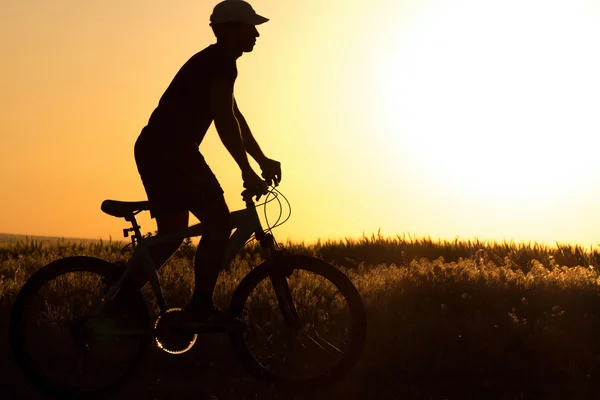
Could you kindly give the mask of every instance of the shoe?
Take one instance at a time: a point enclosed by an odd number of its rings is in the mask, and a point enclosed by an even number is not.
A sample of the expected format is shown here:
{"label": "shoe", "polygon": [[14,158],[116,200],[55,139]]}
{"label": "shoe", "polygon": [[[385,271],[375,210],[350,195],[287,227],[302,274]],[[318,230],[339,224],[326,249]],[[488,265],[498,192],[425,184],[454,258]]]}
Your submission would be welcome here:
{"label": "shoe", "polygon": [[190,322],[199,323],[207,323],[214,324],[223,325],[227,323],[229,319],[228,313],[224,311],[215,305],[210,303],[210,306],[198,308],[190,303],[183,308],[184,319]]}

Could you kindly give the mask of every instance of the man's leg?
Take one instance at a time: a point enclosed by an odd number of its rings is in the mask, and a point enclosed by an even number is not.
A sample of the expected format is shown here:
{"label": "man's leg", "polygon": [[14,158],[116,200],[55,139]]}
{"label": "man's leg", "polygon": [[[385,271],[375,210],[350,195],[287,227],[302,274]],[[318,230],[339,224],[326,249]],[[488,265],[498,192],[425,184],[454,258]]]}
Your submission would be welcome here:
{"label": "man's leg", "polygon": [[[178,230],[185,229],[188,225],[189,211],[184,210],[182,211],[174,211],[160,214],[155,217],[157,224],[157,235],[166,234]],[[182,243],[184,239],[177,239],[148,247],[149,252],[154,263],[158,269],[164,265],[171,256],[175,253]],[[132,269],[131,278],[136,288],[141,289],[148,281],[148,276],[135,265]]]}
{"label": "man's leg", "polygon": [[230,213],[222,193],[211,195],[209,201],[204,201],[190,211],[202,222],[204,231],[197,248],[194,265],[195,269],[195,288],[191,305],[194,310],[200,312],[212,309],[213,305],[213,293],[224,258],[228,239],[231,233]]}
{"label": "man's leg", "polygon": [[[157,221],[158,235],[168,233],[180,229],[185,229],[188,225],[189,211],[181,211],[165,213],[155,217]],[[173,240],[162,244],[149,247],[149,252],[158,270],[172,256],[182,243],[182,240]],[[149,277],[144,268],[142,268],[141,261],[133,265],[129,277],[136,289],[140,290],[149,281]],[[126,309],[131,300],[131,292],[127,291],[119,291],[116,295],[112,302],[113,306],[122,309]]]}

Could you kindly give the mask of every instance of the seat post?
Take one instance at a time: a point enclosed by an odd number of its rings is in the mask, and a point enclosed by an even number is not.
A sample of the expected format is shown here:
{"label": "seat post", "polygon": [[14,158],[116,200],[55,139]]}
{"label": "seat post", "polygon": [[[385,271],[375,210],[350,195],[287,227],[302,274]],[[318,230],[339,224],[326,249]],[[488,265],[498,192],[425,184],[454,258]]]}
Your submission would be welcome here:
{"label": "seat post", "polygon": [[137,222],[136,218],[135,217],[135,213],[134,215],[133,213],[128,216],[125,219],[132,224],[132,229],[134,233],[133,237],[138,244],[142,239],[141,228],[141,227]]}

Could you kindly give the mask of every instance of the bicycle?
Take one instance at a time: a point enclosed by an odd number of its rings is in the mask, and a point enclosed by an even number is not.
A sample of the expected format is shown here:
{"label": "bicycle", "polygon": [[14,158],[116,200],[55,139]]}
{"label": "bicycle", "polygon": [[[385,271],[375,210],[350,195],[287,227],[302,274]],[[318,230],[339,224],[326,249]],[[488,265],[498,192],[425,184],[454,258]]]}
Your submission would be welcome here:
{"label": "bicycle", "polygon": [[[172,354],[182,354],[193,347],[199,334],[226,332],[237,359],[254,378],[285,389],[310,390],[326,387],[346,376],[357,362],[366,342],[366,312],[360,294],[347,276],[328,262],[313,257],[288,254],[276,243],[271,231],[281,219],[281,193],[272,186],[264,202],[266,218],[266,204],[276,198],[280,205],[280,215],[274,226],[263,229],[252,194],[248,189],[241,193],[247,208],[230,213],[235,230],[228,241],[225,265],[229,265],[239,251],[254,238],[258,240],[264,261],[246,274],[232,294],[229,306],[227,324],[200,323],[183,327],[178,321],[181,308],[167,308],[156,269],[148,252],[148,247],[176,237],[180,239],[202,235],[202,223],[196,224],[176,233],[143,237],[135,216],[140,212],[149,210],[149,202],[124,202],[109,200],[103,202],[101,208],[106,214],[127,220],[132,226],[123,230],[126,238],[131,231],[132,257],[119,265],[95,257],[75,256],[53,261],[33,274],[17,295],[11,315],[10,333],[12,350],[18,365],[30,382],[45,393],[62,397],[112,392],[126,381],[140,365],[152,341],[160,349]],[[133,263],[142,258],[159,310],[158,314],[151,318],[148,304],[139,290],[134,290],[128,276]],[[130,299],[124,307],[111,307],[111,301],[118,291],[126,291]],[[69,278],[70,273],[87,272],[86,278]],[[63,362],[68,376],[64,382],[59,379]],[[48,292],[49,300],[37,301],[38,296]],[[85,284],[82,290],[71,289],[72,284]],[[60,341],[57,337],[66,330],[68,339]],[[40,369],[50,365],[50,373],[47,377]],[[27,316],[34,315],[34,323],[28,323]],[[298,371],[292,369],[294,360],[299,364]],[[334,289],[339,292],[331,296],[327,289]]]}

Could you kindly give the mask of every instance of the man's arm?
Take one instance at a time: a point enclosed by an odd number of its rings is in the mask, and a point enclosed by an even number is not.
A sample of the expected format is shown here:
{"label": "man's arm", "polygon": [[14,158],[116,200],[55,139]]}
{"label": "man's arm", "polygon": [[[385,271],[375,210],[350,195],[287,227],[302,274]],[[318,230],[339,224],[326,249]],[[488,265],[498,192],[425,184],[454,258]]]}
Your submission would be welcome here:
{"label": "man's arm", "polygon": [[234,113],[237,121],[238,121],[244,146],[248,154],[249,154],[254,158],[261,168],[262,172],[262,177],[266,180],[269,185],[271,182],[277,186],[281,179],[281,166],[279,162],[268,158],[265,156],[257,142],[253,136],[247,123],[240,111],[234,97]]}
{"label": "man's arm", "polygon": [[247,123],[245,119],[238,108],[237,103],[234,98],[234,113],[237,120],[239,124],[244,147],[248,154],[250,154],[259,165],[262,165],[266,159],[266,157],[260,148],[257,142],[253,136]]}
{"label": "man's arm", "polygon": [[233,87],[232,83],[224,79],[215,79],[211,85],[210,102],[211,112],[213,116],[216,129],[221,140],[238,165],[242,173],[242,178],[245,184],[249,187],[255,188],[265,183],[260,178],[253,170],[249,163],[240,130],[240,125],[235,116],[234,109]]}

